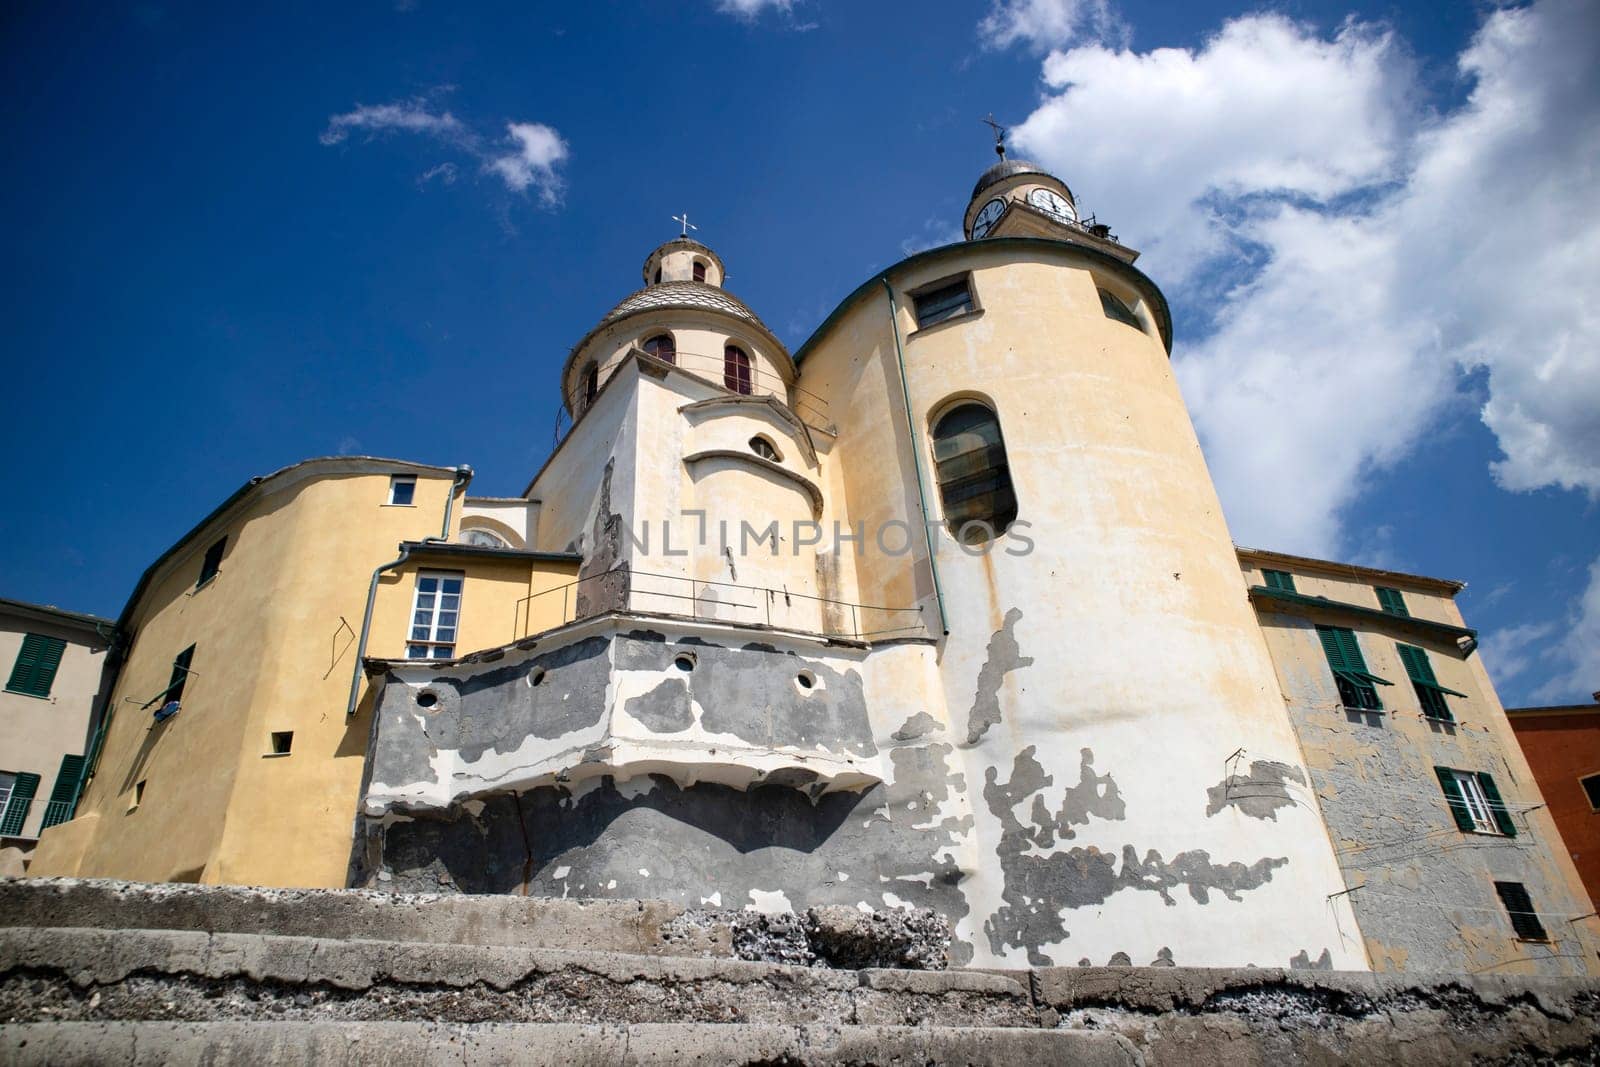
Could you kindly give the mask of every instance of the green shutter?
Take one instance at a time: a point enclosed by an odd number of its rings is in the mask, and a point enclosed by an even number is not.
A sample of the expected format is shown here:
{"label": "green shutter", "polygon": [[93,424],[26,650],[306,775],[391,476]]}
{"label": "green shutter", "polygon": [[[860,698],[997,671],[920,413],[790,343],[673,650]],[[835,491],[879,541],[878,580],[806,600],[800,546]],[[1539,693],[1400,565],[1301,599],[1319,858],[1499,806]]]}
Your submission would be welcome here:
{"label": "green shutter", "polygon": [[1516,837],[1516,829],[1511,817],[1491,776],[1486,773],[1478,772],[1476,778],[1486,797],[1495,822],[1501,833],[1508,837]]}
{"label": "green shutter", "polygon": [[1466,694],[1439,685],[1426,652],[1423,648],[1400,644],[1396,644],[1410,679],[1414,684],[1441,693],[1466,698]]}
{"label": "green shutter", "polygon": [[48,697],[66,645],[65,640],[36,634],[25,634],[18,655],[6,687],[8,691],[39,697]]}
{"label": "green shutter", "polygon": [[1277,570],[1263,569],[1264,581],[1268,588],[1289,592],[1295,592],[1294,578],[1292,574]]}
{"label": "green shutter", "polygon": [[1403,596],[1399,590],[1385,587],[1375,587],[1382,610],[1387,613],[1402,617],[1409,617],[1409,612],[1404,602]]}
{"label": "green shutter", "polygon": [[1346,670],[1355,675],[1365,683],[1371,684],[1392,685],[1389,681],[1373,674],[1369,671],[1360,650],[1355,633],[1348,628],[1331,628],[1339,644]]}
{"label": "green shutter", "polygon": [[1472,818],[1453,772],[1446,768],[1435,766],[1435,771],[1458,829],[1464,832],[1473,832],[1475,828]]}
{"label": "green shutter", "polygon": [[0,817],[0,835],[9,836],[16,836],[21,834],[40,780],[39,774],[18,773],[8,802],[3,813]]}
{"label": "green shutter", "polygon": [[41,826],[41,830],[69,820],[72,816],[85,763],[85,757],[81,755],[64,755],[53,786]]}
{"label": "green shutter", "polygon": [[1324,651],[1330,666],[1336,673],[1348,670],[1336,628],[1318,625],[1316,629]]}

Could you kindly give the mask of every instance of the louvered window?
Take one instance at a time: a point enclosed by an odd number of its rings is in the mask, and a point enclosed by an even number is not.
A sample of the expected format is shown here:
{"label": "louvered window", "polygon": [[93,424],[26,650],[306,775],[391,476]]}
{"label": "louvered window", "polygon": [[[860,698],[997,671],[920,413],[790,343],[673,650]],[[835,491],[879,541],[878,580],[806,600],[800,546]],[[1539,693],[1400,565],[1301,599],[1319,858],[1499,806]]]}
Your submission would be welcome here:
{"label": "louvered window", "polygon": [[1417,647],[1400,644],[1396,647],[1417,695],[1422,712],[1430,718],[1452,722],[1453,717],[1444,698],[1447,695],[1465,698],[1466,694],[1438,685],[1426,651]]}
{"label": "louvered window", "polygon": [[1263,569],[1263,575],[1265,583],[1268,588],[1292,593],[1296,591],[1292,573],[1277,570]]}
{"label": "louvered window", "polygon": [[79,755],[64,755],[51,793],[41,825],[41,830],[69,820],[78,795],[79,784],[86,757]]}
{"label": "louvered window", "polygon": [[1342,703],[1347,707],[1365,710],[1379,710],[1383,707],[1375,686],[1393,684],[1368,671],[1354,633],[1346,628],[1317,625],[1316,629],[1330,667],[1334,675]]}
{"label": "louvered window", "polygon": [[724,386],[734,392],[747,395],[752,392],[752,376],[749,356],[737,346],[729,345],[725,347],[724,374]]}
{"label": "louvered window", "polygon": [[913,294],[914,305],[918,328],[925,328],[954,317],[973,311],[975,306],[969,282],[965,276],[957,281]]}
{"label": "louvered window", "polygon": [[1402,617],[1409,617],[1409,612],[1400,591],[1396,589],[1384,587],[1374,587],[1383,611],[1390,614]]}
{"label": "louvered window", "polygon": [[25,634],[6,686],[6,691],[41,698],[48,698],[67,643],[58,638],[35,634]]}
{"label": "louvered window", "polygon": [[1497,893],[1506,909],[1516,935],[1520,938],[1528,940],[1545,941],[1549,939],[1526,889],[1521,883],[1495,881],[1495,886]]}
{"label": "louvered window", "polygon": [[23,772],[0,776],[9,780],[3,809],[0,809],[0,836],[18,836],[22,834],[40,779],[37,774]]}
{"label": "louvered window", "polygon": [[1492,777],[1485,773],[1435,767],[1435,772],[1456,825],[1463,833],[1500,834],[1509,837],[1516,837],[1516,827]]}
{"label": "louvered window", "polygon": [[945,526],[963,544],[979,544],[994,538],[1015,522],[1018,510],[1001,430],[995,413],[983,404],[967,401],[940,416],[933,429],[933,447],[937,479]]}

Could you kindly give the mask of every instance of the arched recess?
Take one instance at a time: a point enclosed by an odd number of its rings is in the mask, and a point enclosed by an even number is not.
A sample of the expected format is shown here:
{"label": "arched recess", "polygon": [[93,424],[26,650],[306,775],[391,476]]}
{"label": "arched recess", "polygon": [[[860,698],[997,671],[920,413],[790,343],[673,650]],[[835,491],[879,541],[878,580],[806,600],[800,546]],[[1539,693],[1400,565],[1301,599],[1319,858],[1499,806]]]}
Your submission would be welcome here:
{"label": "arched recess", "polygon": [[989,403],[968,397],[947,401],[930,421],[936,480],[946,529],[959,541],[968,545],[985,543],[1006,530],[1017,518],[1018,509],[998,414]]}
{"label": "arched recess", "polygon": [[671,333],[662,333],[651,337],[644,341],[641,347],[648,354],[667,363],[676,364],[676,354],[675,339]]}
{"label": "arched recess", "polygon": [[488,516],[472,515],[463,518],[458,539],[459,543],[474,544],[482,544],[486,547],[497,547],[481,540],[468,538],[468,534],[474,533],[491,535],[500,542],[501,546],[519,550],[526,547],[522,536],[508,524]]}

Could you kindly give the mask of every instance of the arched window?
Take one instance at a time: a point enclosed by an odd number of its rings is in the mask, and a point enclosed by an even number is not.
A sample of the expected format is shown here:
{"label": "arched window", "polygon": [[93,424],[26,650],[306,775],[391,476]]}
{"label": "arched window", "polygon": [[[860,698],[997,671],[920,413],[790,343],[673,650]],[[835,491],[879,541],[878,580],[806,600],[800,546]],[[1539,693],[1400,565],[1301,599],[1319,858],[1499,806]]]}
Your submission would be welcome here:
{"label": "arched window", "polygon": [[706,278],[706,266],[704,262],[696,260],[692,266],[692,277],[695,282],[705,282]]}
{"label": "arched window", "polygon": [[592,403],[598,393],[598,365],[590,364],[585,372],[584,383],[584,397],[585,407]]}
{"label": "arched window", "polygon": [[1098,291],[1104,313],[1107,317],[1138,329],[1142,332],[1144,328],[1137,316],[1125,302],[1115,295],[1100,287]]}
{"label": "arched window", "polygon": [[741,349],[734,345],[727,345],[725,349],[724,370],[724,381],[725,387],[735,392],[748,395],[752,392],[751,368],[749,356]]}
{"label": "arched window", "polygon": [[645,341],[642,347],[646,353],[669,364],[675,364],[675,342],[673,336],[669,334],[660,334],[652,337]]}
{"label": "arched window", "polygon": [[780,455],[774,445],[767,438],[758,435],[750,439],[748,444],[753,453],[765,459],[775,462],[780,461]]}
{"label": "arched window", "polygon": [[937,481],[946,525],[952,535],[965,544],[980,544],[1003,532],[1017,518],[1017,506],[999,423],[995,413],[982,403],[962,402],[939,417],[932,430]]}

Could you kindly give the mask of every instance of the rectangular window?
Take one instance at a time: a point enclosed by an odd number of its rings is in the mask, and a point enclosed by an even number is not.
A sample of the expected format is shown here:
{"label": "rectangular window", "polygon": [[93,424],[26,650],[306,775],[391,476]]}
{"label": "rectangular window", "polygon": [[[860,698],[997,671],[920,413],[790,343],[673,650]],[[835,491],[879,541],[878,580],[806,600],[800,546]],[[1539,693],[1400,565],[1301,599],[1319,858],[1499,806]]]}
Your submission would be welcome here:
{"label": "rectangular window", "polygon": [[151,702],[160,705],[156,715],[159,722],[172,714],[166,710],[179,703],[185,689],[196,647],[192,644],[174,659],[168,687],[157,699]]}
{"label": "rectangular window", "polygon": [[1425,649],[1397,643],[1398,651],[1418,698],[1420,706],[1426,717],[1452,723],[1453,717],[1444,698],[1449,695],[1465,698],[1465,694],[1443,687],[1438,684]]}
{"label": "rectangular window", "polygon": [[1383,706],[1376,690],[1377,685],[1391,685],[1388,681],[1368,672],[1354,633],[1346,628],[1317,625],[1316,629],[1337,685],[1341,700],[1345,707],[1366,710],[1381,710]]}
{"label": "rectangular window", "polygon": [[975,307],[968,279],[963,278],[912,294],[918,328],[925,328],[954,317],[974,311]]}
{"label": "rectangular window", "polygon": [[410,636],[407,646],[407,659],[448,659],[453,657],[458,627],[464,576],[463,572],[420,571],[417,576]]}
{"label": "rectangular window", "polygon": [[196,588],[203,586],[219,573],[220,565],[227,543],[227,538],[223,537],[211,546],[205,554],[199,576],[196,584]]}
{"label": "rectangular window", "polygon": [[1296,591],[1292,573],[1277,570],[1263,569],[1263,575],[1265,583],[1268,588],[1292,593]]}
{"label": "rectangular window", "polygon": [[5,804],[0,813],[0,836],[17,836],[22,833],[40,780],[39,775],[23,772],[6,775],[9,779]]}
{"label": "rectangular window", "polygon": [[1542,924],[1527,891],[1521,883],[1496,881],[1494,885],[1501,900],[1506,909],[1517,937],[1525,940],[1548,941],[1549,937]]}
{"label": "rectangular window", "polygon": [[1580,783],[1593,810],[1600,811],[1600,772],[1580,779]]}
{"label": "rectangular window", "polygon": [[6,686],[6,691],[48,699],[66,644],[62,639],[29,633],[24,636]]}
{"label": "rectangular window", "polygon": [[1516,829],[1509,812],[1491,776],[1485,773],[1435,767],[1436,774],[1457,827],[1464,833],[1496,834],[1512,837],[1516,837]]}
{"label": "rectangular window", "polygon": [[41,830],[69,820],[72,816],[72,810],[76,801],[79,782],[84,767],[85,757],[81,755],[64,755],[55,780],[41,825]]}
{"label": "rectangular window", "polygon": [[401,476],[397,475],[391,477],[388,500],[388,504],[394,506],[413,506],[416,480],[414,476]]}
{"label": "rectangular window", "polygon": [[1409,613],[1400,590],[1384,587],[1374,587],[1382,609],[1386,613],[1402,617],[1409,617]]}
{"label": "rectangular window", "polygon": [[286,755],[291,753],[293,738],[293,731],[277,731],[271,733],[270,737],[271,755]]}
{"label": "rectangular window", "polygon": [[1137,329],[1143,332],[1143,325],[1133,310],[1121,299],[1103,288],[1098,290],[1104,313],[1106,317]]}

